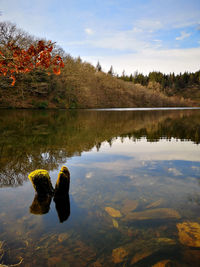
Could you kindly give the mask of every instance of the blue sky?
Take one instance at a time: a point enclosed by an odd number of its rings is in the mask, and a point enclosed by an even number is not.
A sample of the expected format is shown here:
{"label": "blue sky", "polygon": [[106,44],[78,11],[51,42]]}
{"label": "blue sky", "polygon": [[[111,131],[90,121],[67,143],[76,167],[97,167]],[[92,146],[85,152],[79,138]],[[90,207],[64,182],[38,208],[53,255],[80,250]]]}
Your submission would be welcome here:
{"label": "blue sky", "polygon": [[0,0],[0,9],[2,13],[0,20],[13,22],[26,31],[38,37],[49,39],[56,42],[68,53],[75,57],[79,56],[83,59],[96,65],[98,59],[106,72],[113,64],[114,71],[121,74],[124,69],[127,74],[133,73],[137,70],[144,73],[155,70],[161,71],[166,73],[173,72],[177,73],[187,71],[195,71],[200,69],[200,0],[194,0],[103,0],[58,0],[54,1],[50,0]]}

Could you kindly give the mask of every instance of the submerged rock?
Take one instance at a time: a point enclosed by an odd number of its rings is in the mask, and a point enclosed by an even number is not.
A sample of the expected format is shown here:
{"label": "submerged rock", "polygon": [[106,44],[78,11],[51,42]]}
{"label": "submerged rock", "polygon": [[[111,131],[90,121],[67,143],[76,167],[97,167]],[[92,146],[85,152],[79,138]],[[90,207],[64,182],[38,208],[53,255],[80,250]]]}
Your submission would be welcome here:
{"label": "submerged rock", "polygon": [[193,249],[195,248],[188,249],[187,247],[185,251],[184,249],[182,253],[183,262],[187,264],[189,265],[187,266],[199,266],[200,264],[200,253],[199,248]]}
{"label": "submerged rock", "polygon": [[39,195],[45,195],[49,194],[52,195],[54,191],[53,188],[50,177],[48,171],[42,169],[38,169],[30,173],[28,177],[32,183],[35,190]]}
{"label": "submerged rock", "polygon": [[[158,262],[151,267],[163,267],[168,266],[169,263],[171,263],[171,260],[165,260]],[[170,264],[169,266],[171,266]]]}
{"label": "submerged rock", "polygon": [[120,248],[113,249],[112,254],[112,259],[114,263],[118,263],[122,262],[127,255],[128,255],[128,252],[122,247],[118,247]]}
{"label": "submerged rock", "polygon": [[123,202],[122,213],[125,214],[126,214],[130,212],[135,210],[138,206],[138,200],[133,200],[127,199]]}
{"label": "submerged rock", "polygon": [[122,216],[119,210],[117,210],[111,207],[105,207],[105,210],[110,216],[115,217],[121,217]]}
{"label": "submerged rock", "polygon": [[200,247],[200,224],[199,224],[195,222],[182,222],[184,223],[179,223],[177,224],[179,239],[180,242],[184,245],[192,247]]}
{"label": "submerged rock", "polygon": [[4,242],[0,241],[0,263],[4,255],[4,250],[3,245],[4,247]]}
{"label": "submerged rock", "polygon": [[132,265],[145,258],[151,255],[152,253],[152,251],[148,250],[144,250],[146,251],[139,252],[134,255],[131,261],[131,265]]}
{"label": "submerged rock", "polygon": [[6,257],[9,255],[8,251],[10,250],[7,245],[6,246],[4,241],[0,241],[0,267],[18,266],[21,265],[21,264],[23,260],[23,259],[24,258],[20,257],[15,258],[19,261],[17,263],[9,265],[3,264],[4,263],[4,259],[3,259],[5,254],[7,254]]}
{"label": "submerged rock", "polygon": [[117,228],[118,230],[119,226],[118,222],[114,219],[112,219],[113,224],[114,228]]}
{"label": "submerged rock", "polygon": [[67,240],[70,236],[68,233],[61,233],[60,235],[59,233],[58,240],[59,242],[63,242]]}
{"label": "submerged rock", "polygon": [[159,243],[163,243],[167,244],[172,245],[176,244],[176,241],[170,238],[158,238],[155,240]]}
{"label": "submerged rock", "polygon": [[181,218],[180,214],[176,211],[172,209],[168,208],[159,208],[155,209],[151,209],[139,212],[133,212],[126,215],[125,220],[142,220],[159,219],[166,219],[168,218],[179,219]]}
{"label": "submerged rock", "polygon": [[153,202],[146,206],[146,209],[155,208],[161,205],[164,201],[163,199],[159,199],[159,200]]}

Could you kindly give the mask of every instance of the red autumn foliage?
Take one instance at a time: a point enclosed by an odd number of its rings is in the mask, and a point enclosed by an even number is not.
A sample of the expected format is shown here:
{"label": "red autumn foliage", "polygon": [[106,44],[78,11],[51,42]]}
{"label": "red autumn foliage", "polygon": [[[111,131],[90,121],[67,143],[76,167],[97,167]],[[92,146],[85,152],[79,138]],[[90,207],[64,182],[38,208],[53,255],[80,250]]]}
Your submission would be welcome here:
{"label": "red autumn foliage", "polygon": [[37,45],[32,45],[27,49],[22,49],[12,43],[8,43],[5,47],[0,47],[0,76],[2,75],[7,76],[13,80],[11,85],[13,86],[15,83],[16,77],[15,79],[16,74],[29,72],[36,68],[48,69],[53,66],[53,72],[57,75],[59,75],[61,71],[60,69],[64,67],[63,59],[58,55],[53,56],[52,53],[53,48],[53,44],[50,40],[47,44],[43,41],[38,41]]}

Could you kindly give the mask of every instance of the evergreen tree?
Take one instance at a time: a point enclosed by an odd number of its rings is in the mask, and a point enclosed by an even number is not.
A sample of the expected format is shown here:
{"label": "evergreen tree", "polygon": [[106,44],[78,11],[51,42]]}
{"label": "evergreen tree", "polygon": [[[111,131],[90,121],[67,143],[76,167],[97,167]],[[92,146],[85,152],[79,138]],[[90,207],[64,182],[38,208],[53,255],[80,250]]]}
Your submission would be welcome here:
{"label": "evergreen tree", "polygon": [[98,60],[96,67],[96,69],[98,72],[102,71],[102,68]]}
{"label": "evergreen tree", "polygon": [[113,66],[111,64],[110,70],[108,72],[109,75],[113,76],[114,74]]}

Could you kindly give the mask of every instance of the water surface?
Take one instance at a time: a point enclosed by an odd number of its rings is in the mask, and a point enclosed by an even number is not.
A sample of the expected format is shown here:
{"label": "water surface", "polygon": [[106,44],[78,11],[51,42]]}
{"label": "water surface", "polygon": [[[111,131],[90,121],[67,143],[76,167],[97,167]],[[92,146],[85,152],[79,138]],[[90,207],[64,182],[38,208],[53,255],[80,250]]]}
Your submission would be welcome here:
{"label": "water surface", "polygon": [[[8,265],[21,262],[21,266],[153,266],[160,262],[169,266],[199,266],[200,256],[200,204],[200,110],[151,110],[98,110],[50,111],[0,110],[0,263]],[[47,199],[42,202],[43,210],[38,207],[34,190],[28,178],[28,174],[35,169],[45,169],[49,171],[53,185],[55,185],[59,170],[64,164],[70,169],[71,179],[69,199],[57,204],[51,199]],[[188,222],[187,227],[194,226],[197,238],[196,242],[178,228]],[[186,240],[182,239],[183,234]]]}

